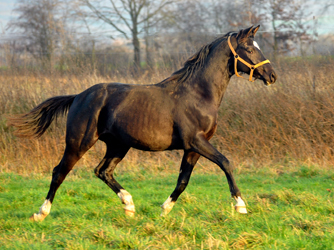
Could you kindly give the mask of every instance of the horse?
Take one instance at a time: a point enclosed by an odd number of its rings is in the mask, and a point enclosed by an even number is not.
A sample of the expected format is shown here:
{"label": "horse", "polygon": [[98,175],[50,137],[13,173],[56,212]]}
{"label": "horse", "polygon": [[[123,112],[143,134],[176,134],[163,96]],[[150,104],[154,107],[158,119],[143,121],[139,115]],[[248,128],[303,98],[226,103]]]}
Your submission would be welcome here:
{"label": "horse", "polygon": [[45,132],[54,119],[67,113],[66,134],[66,146],[61,160],[57,166],[53,169],[51,182],[47,196],[38,213],[34,213],[30,219],[34,221],[42,221],[49,214],[57,190],[79,159],[99,140],[106,144],[106,152],[104,157],[94,170],[96,176],[104,182],[117,194],[124,206],[125,214],[130,217],[135,215],[135,207],[131,194],[122,187],[115,179],[113,175],[116,166],[125,156],[130,148],[148,151],[181,150],[184,152],[175,189],[162,205],[162,216],[168,215],[178,198],[187,186],[193,169],[201,155],[219,166],[226,176],[231,195],[236,201],[235,210],[240,213],[247,213],[247,209],[233,175],[233,168],[226,157],[219,152],[209,141],[213,136],[217,128],[218,110],[231,77],[235,75],[241,77],[238,72],[249,74],[249,81],[262,80],[265,85],[273,84],[276,80],[277,76],[269,60],[265,58],[254,39],[260,25],[228,33],[203,46],[200,50],[188,59],[181,68],[159,83],[148,85],[140,85],[117,83],[103,83],[97,84],[76,95],[56,96],[46,100],[27,113],[14,116],[9,120],[9,124],[16,127],[16,136],[38,138]]}

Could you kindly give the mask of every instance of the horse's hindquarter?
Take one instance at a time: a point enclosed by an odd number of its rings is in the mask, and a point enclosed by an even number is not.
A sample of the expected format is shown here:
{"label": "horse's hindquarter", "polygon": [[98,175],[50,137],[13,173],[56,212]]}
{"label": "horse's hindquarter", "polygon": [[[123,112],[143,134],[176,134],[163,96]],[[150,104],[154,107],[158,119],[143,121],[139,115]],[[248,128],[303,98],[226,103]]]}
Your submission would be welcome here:
{"label": "horse's hindquarter", "polygon": [[[110,133],[124,143],[131,147],[146,150],[150,150],[155,151],[178,147],[177,131],[174,131],[173,111],[175,104],[168,92],[163,89],[153,86],[131,86],[133,87],[120,93],[115,92],[109,97],[110,101],[106,108],[109,110],[109,122],[108,133]],[[121,95],[123,99],[114,107],[112,98],[120,98],[116,95]]]}

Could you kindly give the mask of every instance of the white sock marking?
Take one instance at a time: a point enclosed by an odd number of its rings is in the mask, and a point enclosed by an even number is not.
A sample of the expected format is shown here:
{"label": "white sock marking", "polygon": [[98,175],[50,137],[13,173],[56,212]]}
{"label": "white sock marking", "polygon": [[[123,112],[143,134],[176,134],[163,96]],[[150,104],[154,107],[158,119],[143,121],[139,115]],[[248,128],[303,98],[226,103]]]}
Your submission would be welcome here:
{"label": "white sock marking", "polygon": [[32,217],[33,220],[36,221],[40,221],[44,220],[45,217],[50,213],[51,207],[52,204],[51,204],[50,200],[46,199],[42,206],[41,206],[38,214],[34,213]]}
{"label": "white sock marking", "polygon": [[171,197],[168,197],[168,198],[163,204],[161,207],[162,207],[162,211],[161,216],[164,216],[168,214],[172,209],[175,204],[175,202],[174,200],[173,202]]}
{"label": "white sock marking", "polygon": [[235,207],[235,208],[237,211],[238,212],[244,214],[248,213],[247,212],[246,206],[244,202],[240,196],[236,197],[233,198],[235,199],[237,203]]}
{"label": "white sock marking", "polygon": [[[122,188],[118,194],[117,194],[121,200],[124,205],[125,203],[125,205],[124,209],[133,213],[135,213],[135,208],[132,197],[130,193],[123,189]],[[129,215],[128,212],[127,214]]]}
{"label": "white sock marking", "polygon": [[236,197],[235,199],[237,202],[236,206],[246,206],[244,202],[240,196]]}

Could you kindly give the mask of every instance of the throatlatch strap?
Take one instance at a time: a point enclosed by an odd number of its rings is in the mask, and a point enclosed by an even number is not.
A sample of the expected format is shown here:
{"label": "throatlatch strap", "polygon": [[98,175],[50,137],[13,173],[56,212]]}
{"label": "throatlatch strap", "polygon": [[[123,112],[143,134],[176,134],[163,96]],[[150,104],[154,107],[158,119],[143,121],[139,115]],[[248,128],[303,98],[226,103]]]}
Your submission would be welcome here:
{"label": "throatlatch strap", "polygon": [[250,68],[250,73],[249,78],[248,80],[252,82],[256,81],[252,79],[253,77],[254,70],[259,67],[267,63],[269,63],[271,62],[267,59],[255,65],[250,64],[243,59],[236,53],[231,44],[230,39],[230,35],[228,38],[228,43],[229,47],[233,54],[235,59],[234,62],[234,67],[235,73],[237,77],[240,77],[244,79],[248,79],[239,75],[237,69],[237,64],[238,60],[244,64],[248,67]]}

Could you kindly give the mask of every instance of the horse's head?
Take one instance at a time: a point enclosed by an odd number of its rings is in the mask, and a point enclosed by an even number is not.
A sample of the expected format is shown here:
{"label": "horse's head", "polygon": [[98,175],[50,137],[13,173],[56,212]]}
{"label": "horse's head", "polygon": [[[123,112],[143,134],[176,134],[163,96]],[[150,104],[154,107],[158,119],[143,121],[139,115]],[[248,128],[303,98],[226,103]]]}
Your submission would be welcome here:
{"label": "horse's head", "polygon": [[237,45],[235,50],[233,47],[231,41],[231,37],[228,38],[228,43],[231,50],[234,55],[234,72],[238,77],[242,77],[238,73],[238,71],[246,73],[250,75],[249,81],[254,81],[254,79],[259,79],[263,81],[266,86],[272,84],[277,80],[277,76],[269,60],[266,59],[262,53],[258,45],[254,39],[255,35],[258,30],[260,25],[254,28],[252,26],[246,29],[240,30],[235,37]]}

